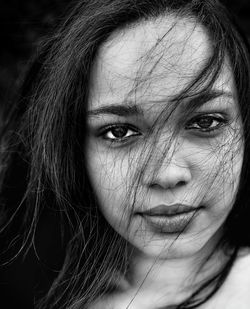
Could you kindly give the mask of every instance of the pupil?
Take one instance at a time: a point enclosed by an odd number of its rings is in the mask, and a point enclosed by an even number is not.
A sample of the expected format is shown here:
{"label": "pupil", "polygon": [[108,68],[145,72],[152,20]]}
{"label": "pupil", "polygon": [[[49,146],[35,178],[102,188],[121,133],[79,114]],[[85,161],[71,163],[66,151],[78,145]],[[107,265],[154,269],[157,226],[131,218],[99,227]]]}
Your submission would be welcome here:
{"label": "pupil", "polygon": [[198,121],[198,125],[203,128],[208,128],[212,125],[213,121],[213,119],[209,118],[202,118]]}
{"label": "pupil", "polygon": [[116,127],[118,128],[113,128],[112,131],[113,135],[118,138],[121,138],[125,136],[127,132],[127,129],[122,127]]}

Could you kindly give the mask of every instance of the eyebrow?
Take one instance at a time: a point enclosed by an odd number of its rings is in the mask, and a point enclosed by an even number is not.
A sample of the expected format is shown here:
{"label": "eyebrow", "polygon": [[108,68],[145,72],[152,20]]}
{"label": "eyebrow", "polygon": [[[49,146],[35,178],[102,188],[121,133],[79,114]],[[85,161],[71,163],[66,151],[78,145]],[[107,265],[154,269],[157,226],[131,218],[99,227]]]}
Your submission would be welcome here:
{"label": "eyebrow", "polygon": [[206,90],[192,96],[178,96],[170,101],[173,102],[177,102],[183,100],[188,102],[185,104],[184,105],[185,109],[187,106],[189,110],[193,110],[202,106],[210,101],[223,96],[231,99],[234,98],[233,94],[230,92],[229,91],[217,90],[209,89],[211,90]]}
{"label": "eyebrow", "polygon": [[[116,104],[104,105],[98,108],[88,111],[87,114],[89,116],[97,116],[105,114],[109,115],[109,114],[123,117],[143,115],[143,110],[138,104],[134,104],[131,102],[127,103],[125,102],[120,104]],[[169,101],[172,103],[184,100],[187,101],[188,107],[190,109],[194,109],[200,107],[206,103],[210,101],[219,97],[224,96],[231,98],[233,98],[233,94],[227,91],[213,90],[206,90],[198,94],[194,94],[193,96],[177,96]],[[166,102],[167,100],[154,101],[157,102]]]}
{"label": "eyebrow", "polygon": [[88,116],[97,116],[103,114],[112,114],[124,117],[129,116],[138,115],[143,114],[143,110],[138,105],[130,103],[128,104],[127,105],[124,101],[124,104],[117,104],[109,105],[105,105],[93,110],[88,111]]}

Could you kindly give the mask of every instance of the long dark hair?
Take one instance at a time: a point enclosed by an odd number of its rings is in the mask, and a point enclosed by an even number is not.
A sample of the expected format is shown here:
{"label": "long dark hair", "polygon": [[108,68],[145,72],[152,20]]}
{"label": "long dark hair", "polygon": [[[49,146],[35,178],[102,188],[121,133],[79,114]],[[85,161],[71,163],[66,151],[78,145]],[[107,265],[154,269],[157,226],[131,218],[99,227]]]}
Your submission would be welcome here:
{"label": "long dark hair", "polygon": [[[249,103],[250,75],[249,49],[245,38],[221,3],[215,0],[104,0],[82,0],[77,3],[68,17],[53,37],[43,44],[27,75],[16,103],[6,112],[1,132],[1,175],[2,203],[5,207],[5,220],[2,224],[2,233],[7,233],[15,220],[21,217],[23,223],[19,228],[18,234],[23,236],[15,240],[20,244],[20,250],[27,250],[35,241],[35,233],[38,220],[44,208],[49,207],[55,209],[62,221],[62,226],[67,225],[69,238],[63,267],[47,295],[40,303],[40,308],[85,308],[101,295],[117,289],[117,278],[127,273],[129,256],[126,243],[106,222],[99,211],[97,202],[87,175],[84,148],[86,130],[85,123],[91,69],[99,48],[115,30],[123,28],[130,24],[163,16],[169,12],[194,19],[208,30],[213,47],[213,53],[205,67],[189,87],[185,90],[185,94],[192,91],[199,82],[209,79],[205,87],[211,86],[220,72],[224,59],[228,57],[233,70],[243,125],[245,146],[244,158],[240,184],[234,207],[226,221],[223,241],[234,249],[231,257],[218,276],[207,282],[188,300],[179,306],[193,308],[207,299],[197,301],[200,290],[204,289],[211,284],[215,284],[214,293],[224,281],[239,248],[250,244],[250,235],[248,231],[249,205],[247,187],[250,182],[249,167],[249,138],[250,126]],[[17,193],[14,198],[12,193],[14,189]]]}

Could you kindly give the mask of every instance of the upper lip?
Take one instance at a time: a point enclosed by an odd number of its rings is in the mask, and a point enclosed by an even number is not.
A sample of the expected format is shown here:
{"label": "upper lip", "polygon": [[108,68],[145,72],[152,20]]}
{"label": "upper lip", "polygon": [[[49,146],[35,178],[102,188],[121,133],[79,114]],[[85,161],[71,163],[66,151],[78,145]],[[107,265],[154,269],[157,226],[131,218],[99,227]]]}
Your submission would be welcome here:
{"label": "upper lip", "polygon": [[142,215],[153,216],[172,216],[180,214],[186,213],[197,210],[198,208],[193,206],[182,204],[174,204],[168,205],[162,204],[157,206],[141,212]]}

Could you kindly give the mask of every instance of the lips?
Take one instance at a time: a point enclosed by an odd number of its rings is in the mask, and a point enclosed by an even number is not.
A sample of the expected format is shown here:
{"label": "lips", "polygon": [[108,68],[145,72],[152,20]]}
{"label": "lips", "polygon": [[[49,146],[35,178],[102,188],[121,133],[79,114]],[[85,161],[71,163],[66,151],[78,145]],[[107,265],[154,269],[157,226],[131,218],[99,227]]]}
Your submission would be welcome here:
{"label": "lips", "polygon": [[160,234],[174,234],[178,233],[187,232],[197,214],[202,207],[197,207],[181,204],[173,204],[171,205],[159,205],[155,207],[140,213],[139,214],[145,221],[147,225],[151,230],[152,232]]}
{"label": "lips", "polygon": [[162,204],[150,209],[143,212],[141,214],[148,216],[174,216],[191,212],[195,211],[197,208],[192,206],[181,204],[166,205]]}

